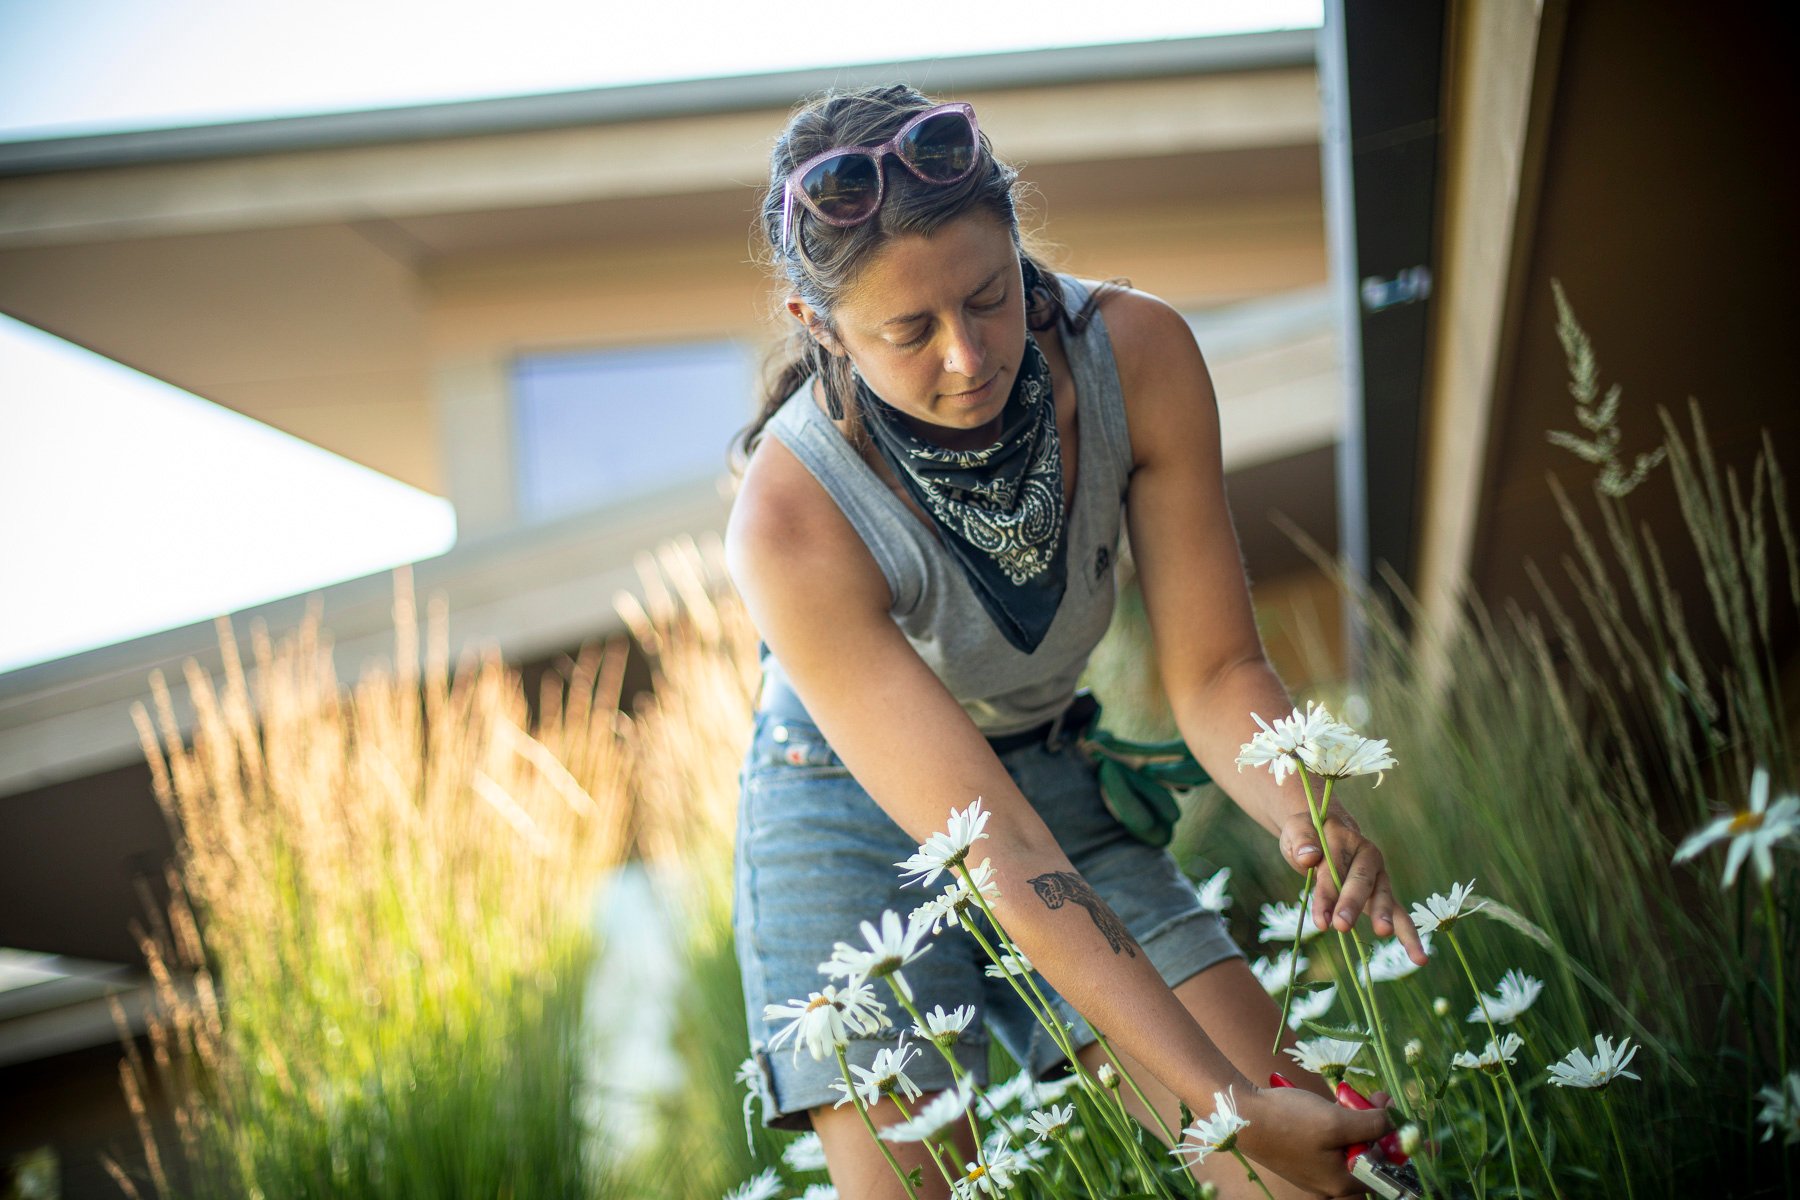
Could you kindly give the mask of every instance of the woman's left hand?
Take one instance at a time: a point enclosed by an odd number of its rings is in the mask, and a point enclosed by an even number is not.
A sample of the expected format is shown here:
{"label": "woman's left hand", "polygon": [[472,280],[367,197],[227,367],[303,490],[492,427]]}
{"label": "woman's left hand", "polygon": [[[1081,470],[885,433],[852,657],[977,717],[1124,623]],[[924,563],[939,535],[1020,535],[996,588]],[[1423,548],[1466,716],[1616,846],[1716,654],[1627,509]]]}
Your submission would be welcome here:
{"label": "woman's left hand", "polygon": [[1349,932],[1359,915],[1366,911],[1377,936],[1397,936],[1415,964],[1424,965],[1428,959],[1411,918],[1395,898],[1381,850],[1361,833],[1353,817],[1343,812],[1331,812],[1323,822],[1333,862],[1344,885],[1341,895],[1319,852],[1319,838],[1306,811],[1291,814],[1282,825],[1280,844],[1283,855],[1299,872],[1317,868],[1311,914],[1317,928]]}

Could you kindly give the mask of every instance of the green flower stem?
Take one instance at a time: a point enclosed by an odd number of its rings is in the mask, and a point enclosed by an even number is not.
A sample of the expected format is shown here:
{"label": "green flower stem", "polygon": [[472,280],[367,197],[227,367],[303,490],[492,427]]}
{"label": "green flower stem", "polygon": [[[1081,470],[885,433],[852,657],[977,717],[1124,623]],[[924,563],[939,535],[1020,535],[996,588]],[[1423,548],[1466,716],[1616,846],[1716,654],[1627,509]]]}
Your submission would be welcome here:
{"label": "green flower stem", "polygon": [[[1432,1132],[1435,1127],[1434,1118],[1435,1107],[1429,1099],[1431,1093],[1422,1074],[1415,1065],[1411,1070],[1419,1093],[1423,1110],[1419,1118],[1423,1123],[1421,1149],[1429,1145]],[[1437,1163],[1432,1155],[1415,1156],[1414,1160],[1417,1165],[1426,1200],[1434,1200],[1434,1188]],[[1454,1136],[1454,1122],[1451,1129]]]}
{"label": "green flower stem", "polygon": [[[1553,1195],[1562,1200],[1562,1196],[1538,1140],[1512,1074],[1503,1057],[1499,1055],[1499,1069],[1504,1075],[1515,1102],[1520,1108],[1522,1122]],[[1498,1057],[1499,1038],[1482,993],[1452,925],[1440,924],[1454,950],[1474,993]],[[1510,1148],[1510,1122],[1508,1118],[1509,1142]]]}
{"label": "green flower stem", "polygon": [[[1072,1149],[1065,1145],[1064,1152],[1068,1160],[1074,1167],[1091,1200],[1104,1200],[1103,1194],[1095,1188],[1081,1164],[1081,1156]],[[1065,1141],[1067,1133],[1066,1129],[1064,1135],[1059,1141]]]}
{"label": "green flower stem", "polygon": [[[1341,951],[1350,967],[1351,991],[1356,997],[1374,1041],[1374,1047],[1390,1091],[1404,1116],[1406,1109],[1403,1098],[1398,1094],[1400,1078],[1380,1015],[1366,950],[1353,925],[1347,939],[1354,944],[1364,975],[1359,978],[1355,964],[1351,963],[1344,932],[1337,933]],[[1341,875],[1331,856],[1323,822],[1329,810],[1335,778],[1327,776],[1321,801],[1315,805],[1308,774],[1303,765],[1297,768],[1305,793],[1309,812],[1320,845],[1320,851],[1341,898],[1343,887]]]}
{"label": "green flower stem", "polygon": [[1772,946],[1775,950],[1772,965],[1775,987],[1776,1019],[1775,1023],[1778,1065],[1778,1078],[1785,1080],[1789,1070],[1786,1030],[1785,1001],[1785,978],[1787,963],[1778,948],[1783,945],[1779,918],[1771,880],[1763,880],[1761,888],[1765,914]]}
{"label": "green flower stem", "polygon": [[[961,1169],[953,1159],[946,1167],[944,1160],[945,1152],[933,1142],[932,1137],[925,1137],[920,1140],[954,1194],[957,1178],[962,1175]],[[898,1094],[889,1093],[890,1097],[898,1108],[904,1120],[908,1121],[912,1120],[912,1114]],[[976,1144],[979,1148],[979,1137]]]}
{"label": "green flower stem", "polygon": [[1603,1109],[1606,1115],[1620,1163],[1622,1175],[1625,1181],[1628,1200],[1635,1200],[1629,1165],[1616,1119],[1611,1107],[1610,1092],[1603,1087],[1600,1094]]}
{"label": "green flower stem", "polygon": [[[1054,1016],[1042,1010],[1011,973],[1006,973],[1007,981],[1021,1001],[1033,1015],[1049,1032],[1086,1088],[1097,1097],[1104,1091],[1077,1058]],[[983,936],[967,914],[959,915],[964,928],[977,942],[990,959],[999,965],[999,955],[988,940]],[[1111,1107],[1102,1102],[1097,1107],[1115,1136],[1135,1143],[1127,1129],[1120,1127],[1113,1117]]]}
{"label": "green flower stem", "polygon": [[[1283,994],[1282,1008],[1271,1053],[1279,1053],[1281,1046],[1281,1030],[1286,1028],[1302,942],[1300,925],[1298,921],[1291,950],[1289,979]],[[1302,896],[1310,898],[1315,878],[1315,868],[1307,868]],[[1305,908],[1308,902],[1303,897],[1301,921],[1305,920]]]}
{"label": "green flower stem", "polygon": [[1146,1110],[1150,1112],[1161,1129],[1165,1138],[1172,1144],[1176,1141],[1176,1136],[1165,1120],[1150,1103],[1133,1077],[1124,1067],[1111,1047],[1110,1042],[1102,1032],[1095,1028],[1094,1032],[1097,1040],[1120,1075],[1130,1086]]}
{"label": "green flower stem", "polygon": [[840,1046],[836,1048],[836,1055],[846,1086],[850,1088],[850,1097],[872,1138],[893,1171],[900,1180],[909,1200],[918,1200],[917,1193],[911,1183],[907,1173],[903,1171],[888,1145],[879,1135],[866,1106],[857,1092],[849,1067],[844,1047]]}
{"label": "green flower stem", "polygon": [[1233,1147],[1229,1152],[1238,1160],[1245,1171],[1250,1181],[1257,1185],[1267,1200],[1273,1200],[1272,1194],[1242,1152]]}
{"label": "green flower stem", "polygon": [[[1090,1086],[1097,1086],[1079,1060],[1065,1029],[1036,983],[1035,972],[1025,972],[1025,981],[1038,1001],[1035,1005],[1027,998],[1011,972],[1004,972],[1015,990],[1051,1034],[1076,1073]],[[1136,1124],[1124,1109],[1122,1100],[1114,1095],[1123,1124],[1115,1127],[1115,1133],[1128,1145],[1147,1187],[1154,1185],[1167,1194],[1167,1185],[1143,1157],[1143,1151],[1135,1132]],[[1015,958],[1020,952],[989,905],[985,896],[969,876],[967,866],[960,863],[954,868],[962,875],[966,887],[975,898],[1003,943],[1012,948]],[[996,965],[1000,965],[1000,957],[965,915],[964,926],[975,938]],[[1115,1066],[1123,1077],[1126,1073]]]}
{"label": "green flower stem", "polygon": [[[926,1023],[913,1002],[904,992],[890,975],[887,980],[897,1002],[912,1018],[918,1031],[926,1029]],[[976,1161],[985,1167],[987,1163],[984,1154],[983,1141],[974,1110],[976,1105],[972,1104],[964,1111],[974,1140]],[[963,1072],[953,1052],[931,1040],[949,1064],[954,1081],[960,1083]],[[1015,1136],[1010,1125],[1000,1118],[1003,1125],[1007,1126],[1009,1136]],[[994,1115],[999,1116],[997,1109]]]}
{"label": "green flower stem", "polygon": [[1490,1075],[1489,1078],[1503,1122],[1503,1126],[1514,1183],[1514,1196],[1523,1196],[1516,1156],[1515,1144],[1510,1125],[1510,1118],[1505,1098],[1501,1093],[1498,1081]]}

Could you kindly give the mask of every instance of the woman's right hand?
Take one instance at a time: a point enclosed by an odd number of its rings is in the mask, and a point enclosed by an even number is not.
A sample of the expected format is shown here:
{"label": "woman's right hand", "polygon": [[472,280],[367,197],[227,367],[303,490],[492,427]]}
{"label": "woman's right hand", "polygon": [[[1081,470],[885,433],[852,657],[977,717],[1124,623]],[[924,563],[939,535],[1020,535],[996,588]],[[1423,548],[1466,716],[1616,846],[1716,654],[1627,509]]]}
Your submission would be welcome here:
{"label": "woman's right hand", "polygon": [[1385,1110],[1389,1097],[1379,1092],[1370,1097],[1376,1108],[1361,1111],[1344,1108],[1304,1088],[1260,1088],[1237,1103],[1240,1114],[1250,1122],[1239,1135],[1239,1148],[1249,1157],[1307,1191],[1332,1197],[1364,1193],[1366,1189],[1348,1173],[1343,1150],[1351,1144],[1373,1142],[1394,1127]]}

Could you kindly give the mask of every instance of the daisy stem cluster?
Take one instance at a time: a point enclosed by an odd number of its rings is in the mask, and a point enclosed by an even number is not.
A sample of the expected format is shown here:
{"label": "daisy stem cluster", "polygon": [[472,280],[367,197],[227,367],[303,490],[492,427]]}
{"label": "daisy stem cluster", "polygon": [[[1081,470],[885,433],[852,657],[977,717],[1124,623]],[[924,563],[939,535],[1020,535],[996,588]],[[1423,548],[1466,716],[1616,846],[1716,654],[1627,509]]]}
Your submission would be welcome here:
{"label": "daisy stem cluster", "polygon": [[1157,1110],[1150,1103],[1133,1076],[1126,1070],[1111,1046],[1110,1041],[1097,1027],[1093,1031],[1097,1040],[1120,1075],[1130,1087],[1146,1110],[1151,1113],[1167,1140],[1174,1142],[1177,1136]]}
{"label": "daisy stem cluster", "polygon": [[902,1170],[896,1158],[884,1140],[880,1138],[871,1116],[852,1079],[845,1049],[841,1044],[835,1049],[840,1070],[849,1088],[849,1096],[871,1137],[900,1181],[910,1200],[918,1200],[917,1193],[912,1184],[908,1173]]}
{"label": "daisy stem cluster", "polygon": [[[921,1142],[932,1161],[955,1195],[957,1179],[960,1173],[956,1168],[954,1158],[948,1149],[938,1144],[938,1135],[923,1136]],[[893,1094],[892,1098],[904,1121],[911,1121],[914,1115],[898,1094]],[[982,1141],[977,1128],[975,1139],[978,1161],[985,1169],[986,1163],[980,1158]],[[971,1129],[976,1128],[971,1117]],[[972,1104],[970,1109],[964,1111],[972,1113]]]}
{"label": "daisy stem cluster", "polygon": [[[1289,975],[1283,992],[1280,1019],[1277,1025],[1271,1051],[1272,1055],[1280,1051],[1282,1032],[1287,1024],[1300,958],[1300,949],[1303,939],[1303,931],[1300,922],[1296,921],[1289,962]],[[1305,873],[1302,896],[1309,897],[1312,893],[1317,870],[1309,867]],[[1304,920],[1304,901],[1300,920]]]}
{"label": "daisy stem cluster", "polygon": [[[1351,991],[1364,1011],[1366,1025],[1373,1037],[1376,1051],[1380,1058],[1384,1077],[1404,1112],[1405,1104],[1399,1098],[1399,1075],[1385,1028],[1381,1019],[1366,947],[1353,925],[1348,935],[1339,930],[1337,936],[1351,981]],[[1322,795],[1316,803],[1306,767],[1302,764],[1297,767],[1322,857],[1341,897],[1344,882],[1331,855],[1324,827],[1335,779],[1326,777]],[[1356,948],[1356,961],[1352,963],[1347,940]]]}
{"label": "daisy stem cluster", "polygon": [[[899,1005],[912,1019],[916,1028],[922,1031],[928,1028],[927,1022],[912,1000],[891,976],[887,979],[890,989]],[[946,1061],[954,1081],[961,1083],[964,1072],[954,1053],[950,1048],[940,1045],[933,1038],[932,1043]],[[976,1147],[977,1161],[984,1164],[981,1133],[975,1114],[973,1105],[964,1112]]]}
{"label": "daisy stem cluster", "polygon": [[[1521,1120],[1552,1193],[1560,1200],[1561,1195],[1506,1060],[1505,1056],[1500,1054],[1497,1069],[1504,1077],[1521,1114]],[[1461,945],[1453,923],[1439,926],[1444,931],[1473,990],[1493,1045],[1498,1048],[1501,1042],[1483,994]],[[1506,1120],[1506,1128],[1510,1152],[1511,1146],[1510,1121]],[[1503,1103],[1501,1116],[1507,1117]],[[1495,1086],[1498,1095],[1498,1082]]]}
{"label": "daisy stem cluster", "polygon": [[[964,927],[977,941],[991,960],[998,965],[1020,999],[1052,1036],[1073,1070],[1080,1076],[1083,1086],[1100,1098],[1099,1109],[1104,1112],[1115,1133],[1129,1148],[1146,1186],[1152,1186],[1169,1195],[1166,1184],[1145,1159],[1135,1131],[1135,1124],[1115,1091],[1109,1105],[1102,1094],[1108,1090],[1099,1088],[1080,1061],[1068,1037],[1068,1030],[1054,1012],[1030,971],[1022,973],[1033,996],[1028,996],[1012,971],[1006,969],[1005,962],[965,912],[962,918]],[[1020,952],[989,905],[986,895],[969,876],[966,864],[958,863],[954,868],[963,878],[993,929],[1017,962]],[[1143,1093],[1114,1057],[1114,1067],[1141,1098]]]}

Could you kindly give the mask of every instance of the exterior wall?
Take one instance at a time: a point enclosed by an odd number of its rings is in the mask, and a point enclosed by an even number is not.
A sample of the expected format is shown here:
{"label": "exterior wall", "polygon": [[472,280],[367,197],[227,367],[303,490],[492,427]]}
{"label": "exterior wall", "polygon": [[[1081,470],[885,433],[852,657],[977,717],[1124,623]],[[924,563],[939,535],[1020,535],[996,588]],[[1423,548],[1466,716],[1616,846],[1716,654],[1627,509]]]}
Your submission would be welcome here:
{"label": "exterior wall", "polygon": [[[1800,202],[1795,173],[1770,167],[1769,148],[1788,140],[1800,114],[1800,89],[1786,60],[1795,26],[1793,15],[1761,3],[1716,10],[1593,0],[1544,7],[1542,29],[1533,14],[1471,2],[1456,8],[1443,282],[1425,470],[1428,499],[1422,522],[1425,598],[1438,618],[1453,611],[1463,580],[1493,608],[1513,599],[1531,610],[1540,603],[1524,566],[1529,558],[1577,608],[1558,561],[1572,549],[1546,478],[1553,474],[1597,526],[1586,497],[1598,470],[1548,442],[1547,430],[1577,430],[1551,285],[1560,280],[1599,357],[1602,387],[1623,386],[1621,455],[1627,459],[1661,440],[1660,405],[1686,430],[1686,398],[1698,398],[1721,463],[1744,473],[1765,429],[1791,475],[1800,465],[1800,411],[1788,401],[1800,379],[1800,345],[1792,336],[1792,282],[1800,273],[1800,242],[1785,233]],[[1667,551],[1684,541],[1666,466],[1631,496],[1632,511]],[[1711,607],[1684,554],[1669,565],[1690,615]]]}

